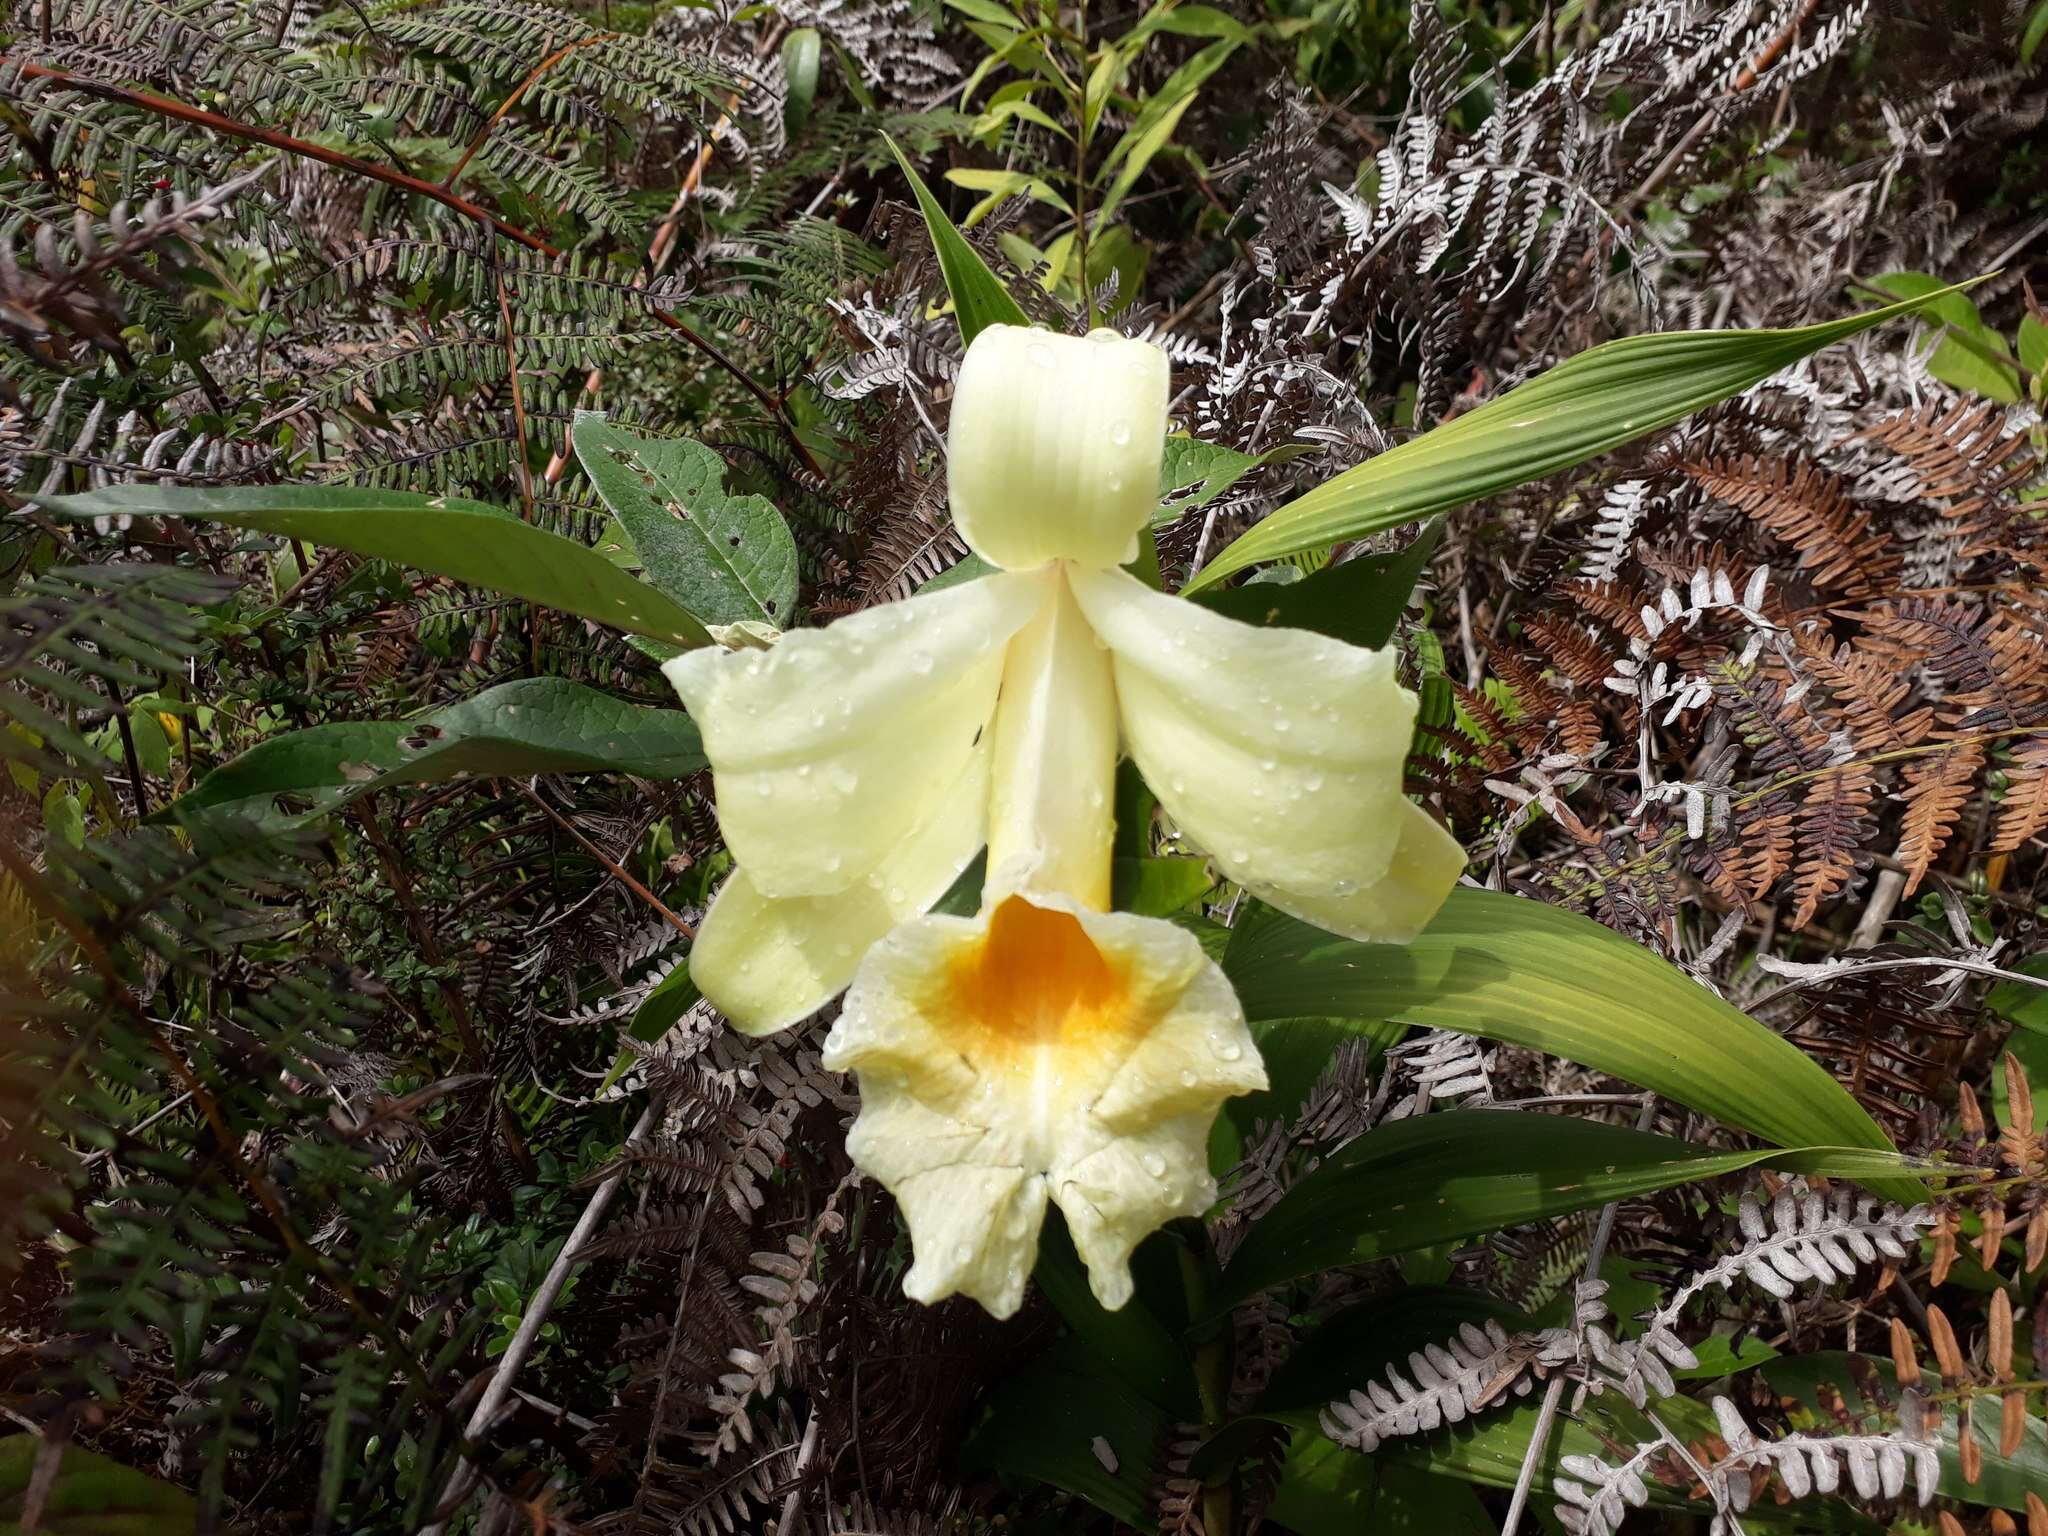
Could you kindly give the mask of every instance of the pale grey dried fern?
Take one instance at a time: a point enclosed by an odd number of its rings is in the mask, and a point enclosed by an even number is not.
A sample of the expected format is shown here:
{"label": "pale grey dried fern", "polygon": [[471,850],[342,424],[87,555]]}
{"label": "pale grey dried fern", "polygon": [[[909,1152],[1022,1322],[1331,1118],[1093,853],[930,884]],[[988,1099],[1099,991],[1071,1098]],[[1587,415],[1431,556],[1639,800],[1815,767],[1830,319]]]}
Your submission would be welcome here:
{"label": "pale grey dried fern", "polygon": [[[1844,1188],[1826,1194],[1795,1178],[1765,1201],[1746,1193],[1738,1207],[1739,1242],[1728,1253],[1688,1277],[1629,1339],[1610,1332],[1606,1281],[1582,1278],[1575,1287],[1570,1325],[1512,1333],[1496,1321],[1463,1324],[1453,1338],[1410,1353],[1406,1363],[1325,1407],[1321,1426],[1333,1441],[1368,1454],[1390,1439],[1423,1434],[1487,1411],[1558,1377],[1575,1387],[1580,1399],[1613,1390],[1654,1417],[1654,1403],[1677,1394],[1675,1371],[1695,1368],[1699,1359],[1680,1333],[1681,1313],[1701,1293],[1747,1280],[1779,1299],[1851,1276],[1859,1266],[1908,1259],[1935,1218],[1931,1207],[1887,1205]],[[1692,1467],[1726,1521],[1748,1506],[1751,1471],[1772,1471],[1792,1498],[1836,1491],[1844,1483],[1862,1499],[1897,1497],[1910,1467],[1923,1502],[1933,1483],[1932,1433],[1917,1392],[1908,1391],[1896,1431],[1861,1436],[1759,1438],[1744,1425],[1739,1436],[1727,1431],[1733,1405],[1716,1400],[1730,1454],[1712,1465]],[[1691,1454],[1682,1443],[1665,1436],[1638,1447],[1618,1464],[1575,1456],[1564,1463],[1574,1478],[1559,1480],[1558,1518],[1574,1536],[1608,1536],[1651,1496],[1646,1471],[1666,1447],[1683,1460]]]}

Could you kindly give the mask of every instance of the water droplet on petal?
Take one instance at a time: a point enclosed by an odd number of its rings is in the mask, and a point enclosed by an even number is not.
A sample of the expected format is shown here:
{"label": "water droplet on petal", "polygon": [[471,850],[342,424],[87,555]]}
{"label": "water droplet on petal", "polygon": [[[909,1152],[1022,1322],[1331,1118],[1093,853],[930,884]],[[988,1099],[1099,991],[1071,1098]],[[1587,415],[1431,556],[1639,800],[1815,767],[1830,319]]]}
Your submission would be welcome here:
{"label": "water droplet on petal", "polygon": [[1184,1087],[1194,1087],[1199,1080],[1198,1075],[1191,1069],[1184,1069],[1180,1075],[1180,1081]]}
{"label": "water droplet on petal", "polygon": [[1147,1173],[1156,1178],[1165,1178],[1167,1165],[1164,1158],[1156,1152],[1147,1152],[1141,1156],[1141,1162]]}
{"label": "water droplet on petal", "polygon": [[972,1247],[964,1242],[955,1246],[953,1256],[956,1263],[965,1264],[972,1258],[973,1252]]}
{"label": "water droplet on petal", "polygon": [[1109,436],[1112,442],[1120,446],[1129,443],[1132,434],[1130,423],[1125,420],[1119,420],[1112,425]]}
{"label": "water droplet on petal", "polygon": [[1039,368],[1051,369],[1056,364],[1051,348],[1043,343],[1032,343],[1027,349],[1026,356],[1031,363]]}
{"label": "water droplet on petal", "polygon": [[932,672],[934,665],[934,659],[929,652],[917,651],[912,653],[909,664],[912,670],[919,675],[925,675]]}

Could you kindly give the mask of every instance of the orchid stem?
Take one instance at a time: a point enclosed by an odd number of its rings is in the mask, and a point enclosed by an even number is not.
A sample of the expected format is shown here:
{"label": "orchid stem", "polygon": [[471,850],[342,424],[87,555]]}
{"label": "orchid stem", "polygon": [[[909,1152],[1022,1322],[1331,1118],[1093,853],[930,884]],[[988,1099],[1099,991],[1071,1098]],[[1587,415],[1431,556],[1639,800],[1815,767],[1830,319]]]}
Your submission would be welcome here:
{"label": "orchid stem", "polygon": [[[1228,1419],[1230,1385],[1234,1369],[1232,1323],[1227,1314],[1205,1327],[1194,1341],[1193,1365],[1205,1439],[1217,1433]],[[1205,1229],[1197,1228],[1180,1247],[1183,1278],[1190,1313],[1199,1316],[1206,1312],[1216,1268]],[[1202,1497],[1202,1527],[1207,1536],[1235,1536],[1235,1467],[1219,1471],[1214,1482],[1205,1485]]]}

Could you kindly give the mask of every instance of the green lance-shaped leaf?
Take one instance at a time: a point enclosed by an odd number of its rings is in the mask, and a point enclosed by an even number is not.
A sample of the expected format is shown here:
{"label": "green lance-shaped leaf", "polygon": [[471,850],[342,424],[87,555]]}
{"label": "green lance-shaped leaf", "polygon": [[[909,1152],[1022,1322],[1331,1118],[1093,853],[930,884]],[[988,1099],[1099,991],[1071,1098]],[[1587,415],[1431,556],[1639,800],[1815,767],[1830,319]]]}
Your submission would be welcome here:
{"label": "green lance-shaped leaf", "polygon": [[[40,1501],[41,1515],[35,1529],[45,1536],[189,1536],[198,1529],[198,1509],[192,1497],[179,1488],[73,1444],[61,1450],[59,1463]],[[0,1532],[13,1533],[20,1527],[43,1439],[38,1435],[20,1434],[0,1438]]]}
{"label": "green lance-shaped leaf", "polygon": [[41,498],[43,508],[66,518],[175,517],[203,520],[306,540],[413,567],[627,631],[689,648],[709,643],[702,625],[688,610],[585,545],[529,524],[486,502],[357,487],[300,485],[212,488],[129,483],[76,495]]}
{"label": "green lance-shaped leaf", "polygon": [[983,328],[992,324],[1029,325],[1028,317],[972,245],[963,237],[893,139],[883,136],[909,183],[924,218],[953,303],[963,343],[971,343]]}
{"label": "green lance-shaped leaf", "polygon": [[1361,1263],[1757,1166],[1876,1182],[1911,1171],[1899,1153],[1835,1147],[1723,1152],[1664,1137],[1573,1117],[1471,1111],[1430,1114],[1381,1126],[1333,1153],[1253,1225],[1227,1269],[1212,1311],[1226,1310],[1266,1288],[1341,1265]]}
{"label": "green lance-shaped leaf", "polygon": [[643,438],[612,425],[600,412],[577,412],[571,436],[579,461],[630,541],[649,581],[705,622],[725,624],[752,621],[787,626],[797,594],[797,554],[794,540],[779,511],[760,495],[730,495],[723,486],[725,464],[714,451],[692,440]]}
{"label": "green lance-shaped leaf", "polygon": [[[1442,518],[1430,522],[1401,550],[1348,559],[1287,583],[1254,580],[1235,588],[1205,590],[1191,600],[1253,626],[1303,629],[1331,636],[1354,645],[1376,650],[1389,642],[1442,533]],[[1283,572],[1291,569],[1283,564],[1273,569]]]}
{"label": "green lance-shaped leaf", "polygon": [[1660,333],[1622,339],[1588,349],[1475,410],[1345,472],[1275,511],[1224,549],[1188,583],[1188,591],[1204,587],[1255,563],[1322,548],[1415,520],[1580,464],[1748,388],[1803,357],[1888,319],[1921,309],[1940,296],[1930,293],[1875,310],[1797,329]]}
{"label": "green lance-shaped leaf", "polygon": [[171,809],[194,810],[281,793],[309,796],[326,810],[366,792],[398,784],[436,782],[459,777],[577,771],[614,771],[661,779],[682,777],[706,766],[696,725],[680,710],[635,705],[565,679],[539,678],[507,682],[455,704],[410,719],[327,724],[272,737],[210,773]]}
{"label": "green lance-shaped leaf", "polygon": [[[1697,1111],[1784,1145],[1862,1147],[1888,1154],[1892,1147],[1880,1128],[1829,1074],[1794,1046],[1643,948],[1582,916],[1531,900],[1461,886],[1454,890],[1427,930],[1408,946],[1345,941],[1263,907],[1239,919],[1223,964],[1252,1020],[1342,1016],[1438,1027],[1538,1049],[1633,1082]],[[1912,1203],[1924,1194],[1912,1180],[1879,1176],[1871,1185],[1888,1197]]]}

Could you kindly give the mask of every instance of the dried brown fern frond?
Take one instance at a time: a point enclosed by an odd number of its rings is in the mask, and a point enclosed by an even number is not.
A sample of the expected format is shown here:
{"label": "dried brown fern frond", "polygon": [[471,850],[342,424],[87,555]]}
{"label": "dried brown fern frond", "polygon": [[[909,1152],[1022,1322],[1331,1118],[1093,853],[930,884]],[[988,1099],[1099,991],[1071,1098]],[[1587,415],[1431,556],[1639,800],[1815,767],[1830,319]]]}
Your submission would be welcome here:
{"label": "dried brown fern frond", "polygon": [[2006,768],[2006,784],[1990,846],[1993,853],[2013,853],[2048,829],[2048,736],[2036,736],[2016,747]]}
{"label": "dried brown fern frond", "polygon": [[1900,570],[1900,558],[1890,534],[1872,528],[1872,511],[1856,505],[1845,482],[1809,460],[1782,455],[1686,461],[1680,467],[1687,478],[1735,510],[1752,517],[1799,553],[1801,569],[1819,592],[1854,600],[1866,599],[1888,589]]}
{"label": "dried brown fern frond", "polygon": [[1953,839],[1985,758],[1982,747],[1966,740],[1909,763],[1904,773],[1905,787],[1901,797],[1906,807],[1896,858],[1904,867],[1907,879],[1904,894],[1910,896],[1917,891],[1929,870]]}
{"label": "dried brown fern frond", "polygon": [[1919,493],[1939,505],[1967,556],[2000,551],[2012,555],[2034,541],[2038,531],[2015,526],[2028,514],[2016,493],[2039,478],[2042,464],[2024,434],[2007,430],[2005,409],[1991,402],[1974,403],[1966,399],[1950,404],[1935,402],[1898,414],[1859,435],[1897,456],[1917,482]]}

